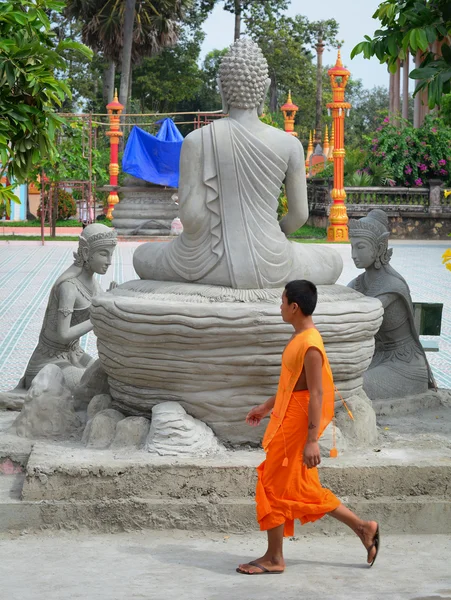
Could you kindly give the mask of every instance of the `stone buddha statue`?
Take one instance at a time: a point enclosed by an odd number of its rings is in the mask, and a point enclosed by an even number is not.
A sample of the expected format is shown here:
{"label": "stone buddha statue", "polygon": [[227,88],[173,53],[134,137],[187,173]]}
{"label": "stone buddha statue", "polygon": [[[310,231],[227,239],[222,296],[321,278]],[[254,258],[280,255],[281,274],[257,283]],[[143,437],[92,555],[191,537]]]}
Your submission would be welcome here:
{"label": "stone buddha statue", "polygon": [[[218,81],[225,111],[229,115],[189,134],[183,142],[180,164],[179,202],[183,233],[171,243],[147,243],[139,246],[134,255],[134,268],[141,279],[221,285],[237,289],[256,289],[280,287],[292,279],[308,279],[317,284],[334,284],[342,271],[342,260],[338,253],[325,247],[288,242],[286,235],[294,232],[307,221],[308,211],[304,151],[299,141],[285,132],[264,124],[259,119],[269,84],[267,63],[259,47],[250,39],[241,39],[234,44],[221,62]],[[277,220],[278,199],[282,184],[285,184],[289,211],[281,221]]]}
{"label": "stone buddha statue", "polygon": [[352,246],[352,258],[357,268],[365,269],[364,273],[349,283],[350,287],[363,294],[380,300],[384,308],[384,314],[382,324],[375,337],[375,352],[371,363],[364,375],[363,389],[371,400],[397,398],[423,393],[435,385],[432,373],[414,325],[413,307],[408,285],[402,276],[389,265],[393,250],[388,248],[389,229],[387,214],[382,210],[376,209],[360,220],[349,220],[349,233]]}

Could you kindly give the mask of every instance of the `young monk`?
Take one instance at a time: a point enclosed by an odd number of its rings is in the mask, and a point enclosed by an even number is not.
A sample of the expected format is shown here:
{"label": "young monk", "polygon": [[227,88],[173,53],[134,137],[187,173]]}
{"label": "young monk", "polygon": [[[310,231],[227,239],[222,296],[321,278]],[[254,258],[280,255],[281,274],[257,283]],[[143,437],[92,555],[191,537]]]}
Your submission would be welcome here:
{"label": "young monk", "polygon": [[256,492],[257,518],[261,530],[267,531],[268,545],[266,553],[262,557],[236,568],[239,573],[253,575],[283,573],[285,568],[283,553],[283,537],[294,536],[294,520],[299,519],[302,524],[315,521],[328,514],[349,526],[360,538],[367,551],[367,561],[370,567],[374,564],[379,548],[379,527],[375,521],[363,521],[342,504],[332,492],[322,487],[319,480],[317,468],[321,461],[318,439],[334,415],[334,387],[332,375],[321,336],[314,324],[312,315],[317,303],[317,291],[314,284],[305,280],[296,280],[287,284],[282,296],[281,313],[283,320],[293,326],[294,332],[283,353],[281,372],[277,394],[250,411],[245,419],[250,426],[257,426],[265,416],[273,411],[262,442],[267,458],[257,469],[258,479]]}

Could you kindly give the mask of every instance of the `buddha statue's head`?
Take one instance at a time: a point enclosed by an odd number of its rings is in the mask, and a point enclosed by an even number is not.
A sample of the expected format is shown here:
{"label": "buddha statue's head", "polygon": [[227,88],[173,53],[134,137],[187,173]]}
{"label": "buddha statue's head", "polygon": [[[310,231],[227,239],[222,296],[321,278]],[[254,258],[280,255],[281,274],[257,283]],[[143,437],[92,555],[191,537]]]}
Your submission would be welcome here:
{"label": "buddha statue's head", "polygon": [[105,274],[111,264],[111,260],[117,243],[117,234],[113,229],[102,224],[95,224],[86,226],[79,238],[79,244],[77,252],[74,253],[74,266],[89,269],[94,273]]}
{"label": "buddha statue's head", "polygon": [[357,268],[366,269],[373,266],[377,269],[389,263],[393,250],[388,248],[389,228],[388,218],[385,212],[379,209],[375,209],[369,212],[367,216],[358,220],[350,220],[348,225],[349,233],[352,249],[352,258]]}
{"label": "buddha statue's head", "polygon": [[256,108],[259,114],[261,114],[270,81],[268,77],[268,64],[259,46],[249,38],[242,38],[233,44],[220,63],[218,83],[223,103],[223,109],[226,114],[231,107],[248,110]]}

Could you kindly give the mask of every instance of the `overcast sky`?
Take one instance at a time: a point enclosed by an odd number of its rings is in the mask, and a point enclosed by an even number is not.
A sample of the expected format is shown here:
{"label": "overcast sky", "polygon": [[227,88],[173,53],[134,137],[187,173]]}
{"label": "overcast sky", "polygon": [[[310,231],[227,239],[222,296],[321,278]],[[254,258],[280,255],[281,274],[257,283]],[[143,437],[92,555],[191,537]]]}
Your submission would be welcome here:
{"label": "overcast sky", "polygon": [[[342,55],[344,64],[351,72],[353,77],[362,79],[365,87],[370,88],[376,85],[382,85],[388,88],[388,74],[385,65],[381,65],[377,59],[365,60],[360,55],[351,61],[350,54],[353,47],[362,40],[365,34],[372,35],[377,28],[379,21],[371,19],[381,0],[292,0],[287,14],[291,16],[302,14],[312,21],[334,18],[339,23],[339,32],[338,39],[343,40]],[[206,36],[202,50],[202,57],[211,50],[225,48],[233,42],[234,22],[234,16],[222,9],[222,4],[218,4],[204,25]],[[329,51],[324,52],[323,65],[335,63],[336,57],[336,50]]]}

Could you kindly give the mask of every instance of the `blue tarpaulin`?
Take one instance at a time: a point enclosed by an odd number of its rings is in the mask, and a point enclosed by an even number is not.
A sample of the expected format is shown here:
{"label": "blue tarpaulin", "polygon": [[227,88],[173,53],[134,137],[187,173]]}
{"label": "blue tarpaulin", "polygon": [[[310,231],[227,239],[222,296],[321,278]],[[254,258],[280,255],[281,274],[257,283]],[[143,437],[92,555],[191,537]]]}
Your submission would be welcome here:
{"label": "blue tarpaulin", "polygon": [[126,145],[122,162],[122,168],[124,172],[149,182],[170,187],[178,187],[180,155],[183,137],[170,117],[161,121],[161,126],[156,136],[145,131],[136,126],[132,129]]}

